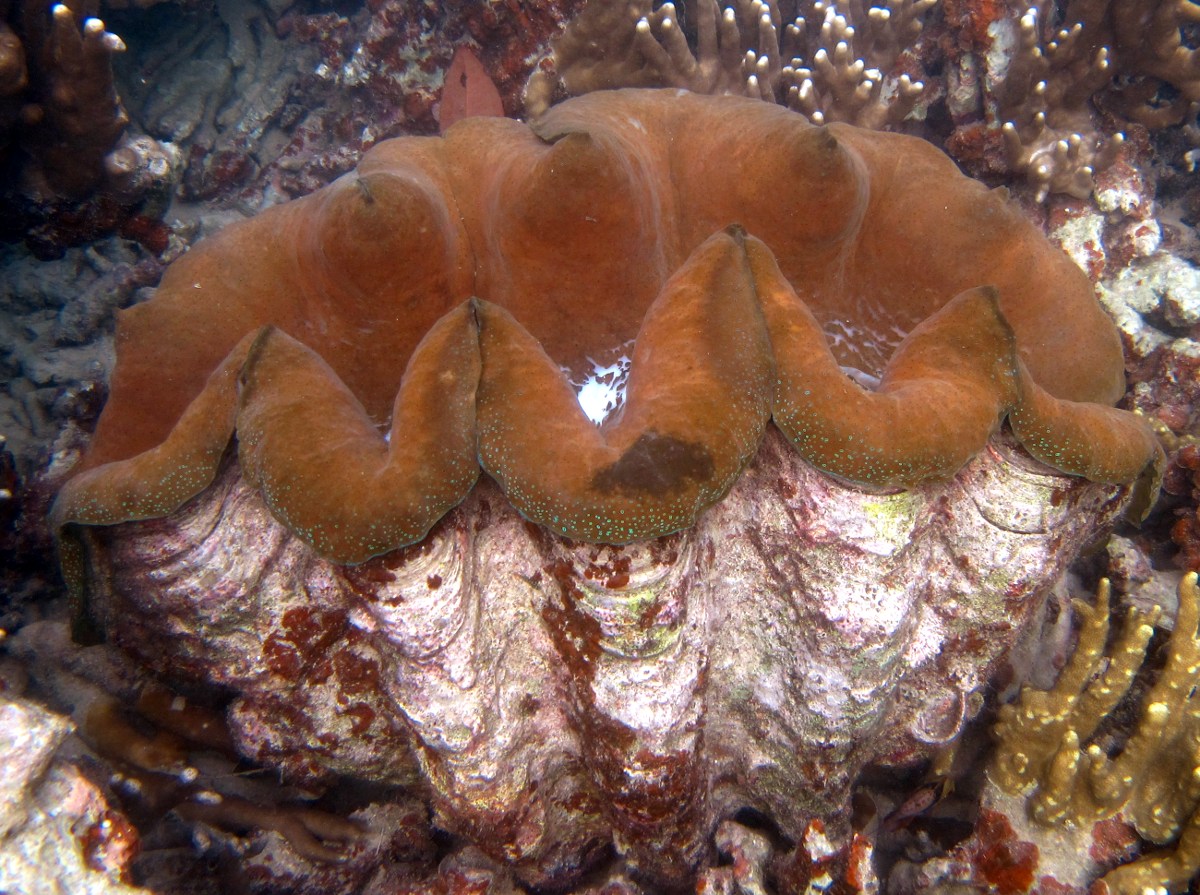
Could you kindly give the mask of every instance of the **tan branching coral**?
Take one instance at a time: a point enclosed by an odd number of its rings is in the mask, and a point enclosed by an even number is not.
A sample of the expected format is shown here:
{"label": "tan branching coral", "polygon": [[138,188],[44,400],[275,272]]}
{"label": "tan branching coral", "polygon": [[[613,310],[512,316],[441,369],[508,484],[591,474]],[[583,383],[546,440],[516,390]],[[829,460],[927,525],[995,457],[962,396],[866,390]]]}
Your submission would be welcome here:
{"label": "tan branching coral", "polygon": [[[690,44],[675,4],[665,3],[655,9],[651,0],[635,0],[630,3],[591,3],[554,44],[555,64],[568,93],[576,95],[598,89],[629,86],[661,86],[681,88],[701,93],[743,95],[789,105],[815,122],[841,121],[878,129],[901,121],[912,109],[924,90],[923,82],[897,70],[898,60],[922,29],[924,15],[938,0],[889,0],[885,5],[868,9],[862,0],[848,0],[844,14],[832,0],[803,3],[800,13],[786,26],[777,0],[737,0],[720,8],[716,0],[701,0],[687,5],[694,39]],[[553,91],[552,76],[544,72],[535,76],[527,96],[527,109],[535,115],[544,110]]]}
{"label": "tan branching coral", "polygon": [[[1001,121],[1007,163],[1036,185],[1039,201],[1052,191],[1084,198],[1092,191],[1094,170],[1111,162],[1124,137],[1120,134],[1108,139],[1095,134],[1089,98],[1108,84],[1112,77],[1111,62],[1107,49],[1098,43],[1094,21],[1071,20],[1050,40],[1043,39],[1045,12],[1033,6],[1019,20],[1016,37],[1017,47],[1008,65],[992,75],[995,120]],[[1073,4],[1073,12],[1078,18],[1080,4]]]}
{"label": "tan branching coral", "polygon": [[112,57],[125,49],[123,42],[80,0],[55,4],[47,10],[0,7],[0,149],[11,143],[29,156],[30,162],[25,168],[26,176],[62,194],[77,196],[87,194],[101,182],[105,173],[105,158],[116,145],[129,121],[114,87]]}
{"label": "tan branching coral", "polygon": [[[1100,126],[1098,111],[1152,128],[1179,124],[1200,100],[1200,55],[1183,41],[1182,27],[1200,19],[1200,5],[1193,0],[1070,0],[1060,20],[1050,0],[1036,0],[1021,14],[997,6],[939,15],[937,0],[735,0],[692,0],[685,5],[639,0],[594,0],[554,44],[553,65],[567,94],[624,86],[670,86],[706,93],[735,93],[785,104],[817,122],[843,121],[875,129],[895,128],[944,96],[954,122],[963,130],[948,141],[953,154],[966,164],[991,173],[1012,173],[1030,182],[1040,202],[1053,192],[1086,198],[1093,190],[1093,172],[1113,163],[1125,137]],[[541,70],[530,83],[526,109],[534,116],[544,111],[555,94],[555,74]]]}
{"label": "tan branching coral", "polygon": [[1200,102],[1200,50],[1185,46],[1181,30],[1190,23],[1200,22],[1200,4],[1192,0],[1161,0],[1152,4],[1139,0],[1116,0],[1108,6],[1111,26],[1111,56],[1115,72],[1125,76],[1125,80],[1110,84],[1103,104],[1126,118],[1152,128],[1164,127],[1182,123]]}
{"label": "tan branching coral", "polygon": [[835,2],[812,2],[809,13],[798,15],[785,34],[784,47],[792,62],[783,69],[787,105],[806,115],[815,123],[845,121],[877,130],[900,122],[911,112],[925,91],[925,83],[904,71],[901,56],[912,46],[923,29],[925,14],[935,6],[938,0],[888,0],[883,5],[868,7],[860,0],[848,0],[842,13]]}
{"label": "tan branching coral", "polygon": [[1130,121],[1156,128],[1179,123],[1200,98],[1200,54],[1182,44],[1181,25],[1200,19],[1200,6],[1190,0],[1161,0],[1157,2],[1075,0],[1067,6],[1063,23],[1057,27],[1048,24],[1053,12],[1044,1],[1028,9],[1019,21],[1016,50],[1007,68],[992,74],[997,118],[1002,122],[1008,163],[1038,185],[1040,196],[1057,191],[1085,198],[1091,192],[1093,171],[1111,162],[1124,137],[1118,134],[1109,138],[1097,133],[1091,99],[1099,96],[1099,105]]}
{"label": "tan branching coral", "polygon": [[[626,2],[588,4],[553,45],[557,75],[571,96],[608,88],[670,86],[707,94],[736,94],[773,99],[781,70],[778,35],[780,22],[777,7],[759,0],[743,0],[721,12],[714,0],[702,0],[696,6],[696,51],[690,47],[674,3],[665,3],[654,9],[653,0],[630,0]],[[555,88],[556,75],[539,71],[532,80],[526,96],[526,110],[535,115],[545,111]]]}
{"label": "tan branching coral", "polygon": [[1197,636],[1200,602],[1196,573],[1190,573],[1179,584],[1179,607],[1164,669],[1144,697],[1140,717],[1120,752],[1110,755],[1096,742],[1084,746],[1127,693],[1140,667],[1158,614],[1129,609],[1124,625],[1108,652],[1110,585],[1102,581],[1094,607],[1077,600],[1074,608],[1083,621],[1076,650],[1051,690],[1024,689],[1016,703],[1002,707],[996,731],[999,743],[989,774],[998,787],[1011,794],[1027,793],[1030,818],[1044,825],[1085,825],[1120,814],[1146,839],[1159,845],[1177,841],[1172,851],[1153,854],[1108,873],[1103,880],[1113,893],[1139,893],[1157,887],[1179,892],[1200,867],[1200,699],[1192,693],[1200,677],[1200,640]]}

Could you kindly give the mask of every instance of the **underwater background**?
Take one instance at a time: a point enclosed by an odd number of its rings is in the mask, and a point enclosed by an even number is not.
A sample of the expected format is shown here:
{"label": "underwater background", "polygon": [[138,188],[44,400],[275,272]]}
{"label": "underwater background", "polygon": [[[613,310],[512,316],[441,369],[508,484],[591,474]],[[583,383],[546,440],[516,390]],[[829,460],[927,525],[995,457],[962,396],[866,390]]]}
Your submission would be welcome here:
{"label": "underwater background", "polygon": [[[378,0],[338,3],[238,0],[0,0],[0,757],[0,892],[533,892],[1078,891],[1194,891],[1200,864],[1200,709],[1193,698],[1197,657],[1194,572],[1200,571],[1200,246],[1195,233],[1200,210],[1200,6],[1187,0],[916,0],[747,0],[664,4],[643,0]],[[876,671],[899,688],[882,700],[892,707],[919,689],[919,719],[954,722],[923,740],[927,751],[861,762],[827,785],[848,798],[782,794],[691,809],[690,793],[724,774],[637,764],[658,787],[643,804],[618,787],[600,787],[625,814],[608,824],[610,805],[544,796],[569,821],[518,813],[471,813],[444,784],[428,741],[393,762],[387,753],[422,712],[406,702],[383,735],[375,716],[393,695],[367,647],[332,648],[356,622],[314,613],[289,616],[262,704],[236,718],[233,677],[191,666],[157,638],[202,639],[197,621],[175,605],[120,647],[86,636],[61,574],[51,504],[86,450],[110,390],[118,312],[150,301],[170,264],[225,227],[332,184],[385,139],[437,135],[469,115],[533,121],[571,98],[621,88],[662,88],[755,98],[820,125],[838,122],[920,138],[947,154],[965,174],[998,188],[1085,272],[1124,349],[1126,393],[1117,406],[1140,414],[1165,454],[1157,500],[1140,521],[1118,515],[1120,497],[1078,497],[1063,532],[1038,547],[1039,570],[1054,580],[1015,610],[1010,641],[993,616],[944,650],[977,653],[980,687],[954,691],[957,670],[929,683],[894,684],[913,657],[878,659]],[[692,556],[682,540],[646,550],[547,546],[546,579],[588,578],[620,590],[639,572]],[[618,405],[629,358],[599,362],[580,399]],[[422,582],[452,576],[427,542],[395,553],[421,558]],[[549,688],[571,716],[592,710],[580,697],[561,681]],[[248,615],[229,622],[258,652],[270,640]],[[573,643],[593,635],[573,629],[558,650],[586,665],[599,661]],[[355,586],[368,592],[397,567],[365,565]],[[912,582],[938,579],[942,569],[914,560],[902,567]],[[312,704],[270,689],[289,677],[310,689]],[[853,340],[853,325],[821,320],[828,341]],[[516,739],[569,735],[515,720]],[[588,735],[621,745],[624,727],[598,725]],[[533,761],[520,771],[532,790],[548,771]],[[773,808],[775,799],[805,805],[801,821]],[[844,735],[858,744],[885,740],[875,729]],[[707,525],[734,531],[717,506]],[[666,756],[679,745],[651,725]],[[747,164],[735,151],[712,169]],[[916,608],[897,628],[924,624]],[[224,594],[211,568],[203,586]],[[242,661],[236,648],[210,664]],[[962,534],[957,556],[977,545]]]}

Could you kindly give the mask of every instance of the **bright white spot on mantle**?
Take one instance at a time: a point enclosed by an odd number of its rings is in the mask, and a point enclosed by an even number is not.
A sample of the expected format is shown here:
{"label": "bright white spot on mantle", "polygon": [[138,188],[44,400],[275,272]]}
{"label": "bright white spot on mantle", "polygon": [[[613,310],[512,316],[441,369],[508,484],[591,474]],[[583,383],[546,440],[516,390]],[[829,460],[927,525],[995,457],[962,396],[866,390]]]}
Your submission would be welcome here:
{"label": "bright white spot on mantle", "polygon": [[590,358],[593,368],[592,372],[586,376],[582,382],[571,381],[577,393],[578,401],[585,415],[594,423],[599,426],[624,404],[626,388],[631,362],[627,355],[621,355],[613,364],[603,365]]}

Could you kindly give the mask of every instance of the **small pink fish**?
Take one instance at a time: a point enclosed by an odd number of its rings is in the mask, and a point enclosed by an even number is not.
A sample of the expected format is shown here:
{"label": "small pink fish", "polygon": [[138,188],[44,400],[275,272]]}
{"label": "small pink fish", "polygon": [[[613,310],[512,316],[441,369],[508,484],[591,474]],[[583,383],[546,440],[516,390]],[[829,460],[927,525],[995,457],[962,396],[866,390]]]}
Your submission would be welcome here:
{"label": "small pink fish", "polygon": [[895,808],[882,822],[882,827],[885,831],[894,832],[904,828],[914,819],[932,809],[949,791],[948,780],[944,778],[931,781],[923,784],[916,789]]}
{"label": "small pink fish", "polygon": [[473,51],[469,47],[460,46],[456,51],[446,75],[438,116],[440,129],[443,133],[458,120],[469,117],[482,116],[503,117],[504,113],[501,98],[496,86]]}

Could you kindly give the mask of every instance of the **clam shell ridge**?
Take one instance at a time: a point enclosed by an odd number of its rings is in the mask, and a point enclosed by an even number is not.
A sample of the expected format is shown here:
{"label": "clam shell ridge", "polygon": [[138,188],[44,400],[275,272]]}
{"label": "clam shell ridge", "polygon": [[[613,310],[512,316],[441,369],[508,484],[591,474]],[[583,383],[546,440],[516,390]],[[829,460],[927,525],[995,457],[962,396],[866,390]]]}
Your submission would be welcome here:
{"label": "clam shell ridge", "polygon": [[[482,467],[523,516],[571,539],[622,544],[681,530],[726,493],[756,453],[771,420],[808,462],[843,479],[885,489],[950,478],[982,449],[1007,416],[1027,451],[1062,471],[1105,483],[1132,482],[1157,467],[1162,453],[1142,421],[1111,406],[1124,391],[1120,343],[1084,275],[997,192],[965,177],[936,149],[917,139],[837,125],[816,128],[785,109],[747,99],[628,89],[595,93],[563,103],[529,126],[506,119],[467,119],[439,138],[400,138],[375,146],[355,171],[318,192],[222,230],[172,265],[154,299],[122,313],[111,393],[88,454],[55,503],[56,524],[104,525],[168,515],[210,484],[235,434],[240,467],[277,519],[329,560],[352,564],[418,540],[471,490]],[[626,405],[598,426],[583,414],[571,382],[632,343]],[[878,380],[868,389],[846,375],[847,367]]]}

